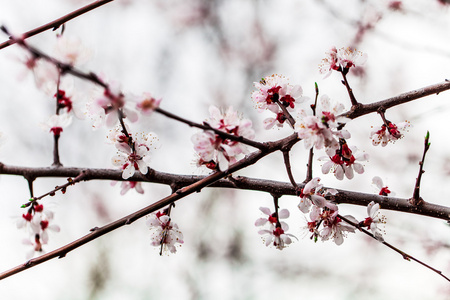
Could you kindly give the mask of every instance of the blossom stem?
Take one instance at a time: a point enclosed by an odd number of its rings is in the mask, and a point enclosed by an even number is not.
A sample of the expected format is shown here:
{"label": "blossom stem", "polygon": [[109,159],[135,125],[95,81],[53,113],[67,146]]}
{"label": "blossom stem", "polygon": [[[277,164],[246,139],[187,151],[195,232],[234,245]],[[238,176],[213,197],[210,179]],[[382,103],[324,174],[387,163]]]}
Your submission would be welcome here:
{"label": "blossom stem", "polygon": [[343,80],[342,82],[346,87],[347,90],[353,107],[357,107],[359,104],[356,99],[350,86],[347,80],[346,75],[343,71],[341,71],[342,77],[343,75]]}
{"label": "blossom stem", "polygon": [[431,270],[436,273],[442,277],[446,280],[450,282],[450,278],[446,276],[441,272],[443,271],[438,270],[408,254],[392,245],[384,241],[380,241],[371,233],[363,228],[362,228],[357,224],[342,216],[338,214],[337,216],[344,221],[358,229],[367,235],[378,241],[393,250],[401,255],[404,259],[408,261],[412,260]]}
{"label": "blossom stem", "polygon": [[425,171],[423,169],[424,162],[425,158],[425,156],[430,147],[429,139],[430,135],[428,131],[425,137],[424,148],[422,159],[419,163],[419,173],[417,179],[416,177],[416,182],[413,194],[413,196],[410,200],[412,204],[416,206],[421,205],[422,205],[424,201],[420,195],[420,185],[422,176]]}
{"label": "blossom stem", "polygon": [[60,134],[54,134],[54,142],[53,157],[53,161],[52,166],[55,167],[62,167],[62,163],[60,162],[59,153],[59,142]]}
{"label": "blossom stem", "polygon": [[208,130],[212,131],[224,139],[228,139],[234,141],[240,142],[258,149],[263,150],[267,149],[267,146],[263,143],[258,142],[244,138],[243,136],[233,135],[212,127],[209,124],[205,123],[203,125],[188,120],[171,113],[158,107],[155,111],[167,117],[178,121],[193,127],[199,128],[204,130]]}
{"label": "blossom stem", "polygon": [[294,128],[295,122],[294,118],[292,116],[287,110],[287,109],[278,99],[274,99],[274,101],[281,109],[283,113],[283,114],[286,118],[286,119],[291,127]]}

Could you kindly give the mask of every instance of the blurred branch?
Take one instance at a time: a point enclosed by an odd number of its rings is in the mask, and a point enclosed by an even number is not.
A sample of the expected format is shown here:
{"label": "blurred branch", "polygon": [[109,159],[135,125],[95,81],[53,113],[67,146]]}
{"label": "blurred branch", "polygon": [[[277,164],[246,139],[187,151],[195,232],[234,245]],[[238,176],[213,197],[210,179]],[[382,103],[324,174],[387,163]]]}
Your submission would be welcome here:
{"label": "blurred branch", "polygon": [[[366,206],[372,201],[379,203],[382,209],[411,213],[450,221],[450,207],[442,206],[426,202],[420,206],[415,206],[407,199],[383,196],[343,190],[338,190],[338,194],[333,197],[332,201],[339,204],[348,204],[362,206]],[[104,169],[91,169],[60,167],[61,168],[35,168],[4,165],[0,163],[0,174],[16,175],[23,176],[30,176],[34,178],[47,177],[61,177],[65,178],[78,176],[84,172],[84,176],[81,180],[108,180],[125,181],[122,177],[122,170]],[[209,187],[232,188],[234,189],[258,191],[279,195],[296,196],[296,190],[291,183],[237,176],[232,179],[225,179],[217,180],[207,186]],[[147,182],[169,185],[176,184],[180,186],[187,186],[200,181],[208,177],[201,176],[173,174],[151,170],[145,175],[138,172],[126,180],[132,181]],[[298,188],[304,188],[304,183],[297,183]],[[247,159],[240,160],[237,164],[246,163]],[[232,167],[227,173],[235,172]],[[291,135],[291,142],[295,137],[295,135]],[[294,198],[295,202],[299,199]]]}
{"label": "blurred branch", "polygon": [[[65,23],[81,15],[99,7],[115,0],[98,0],[81,8],[70,13],[62,17],[36,28],[26,32],[21,35],[21,39],[25,39],[51,29],[54,31],[55,30]],[[14,44],[17,42],[16,39],[9,38],[11,39],[0,44],[0,50]]]}

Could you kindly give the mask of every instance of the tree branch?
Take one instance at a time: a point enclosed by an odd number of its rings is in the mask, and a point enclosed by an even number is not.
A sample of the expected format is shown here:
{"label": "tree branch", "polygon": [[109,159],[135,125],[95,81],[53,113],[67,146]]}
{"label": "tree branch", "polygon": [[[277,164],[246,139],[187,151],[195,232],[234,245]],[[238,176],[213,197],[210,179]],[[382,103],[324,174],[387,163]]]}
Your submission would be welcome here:
{"label": "tree branch", "polygon": [[[22,38],[25,39],[29,37],[33,36],[45,31],[52,29],[53,31],[57,29],[66,22],[71,20],[81,15],[99,7],[115,0],[98,0],[81,8],[70,13],[62,17],[36,28],[22,34]],[[14,44],[17,42],[14,38],[0,44],[0,50]]]}
{"label": "tree branch", "polygon": [[[407,199],[383,196],[343,190],[338,190],[338,194],[333,197],[332,201],[339,204],[348,204],[362,206],[366,206],[372,201],[379,203],[382,209],[411,213],[450,221],[450,207],[438,205],[427,202],[420,206],[415,206]],[[4,165],[0,163],[0,174],[16,175],[35,178],[46,177],[59,177],[66,178],[79,176],[83,171],[87,171],[82,180],[108,180],[125,181],[122,177],[122,171],[111,169],[90,169],[63,167],[57,168],[37,168],[13,166]],[[237,176],[232,179],[221,179],[209,185],[209,187],[230,188],[265,192],[278,195],[296,196],[296,190],[291,183]],[[205,176],[184,175],[167,173],[156,171],[151,169],[146,175],[136,172],[132,177],[128,178],[129,181],[148,182],[169,185],[176,184],[180,186],[186,186],[202,180]],[[298,183],[299,188],[303,188],[304,184]],[[246,162],[242,160],[237,163]]]}
{"label": "tree branch", "polygon": [[434,94],[438,95],[441,92],[446,91],[450,89],[450,80],[444,80],[446,81],[433,85],[432,85],[419,89],[404,93],[397,96],[393,97],[380,101],[369,104],[361,104],[360,102],[358,106],[353,106],[349,111],[342,114],[339,116],[344,116],[351,119],[354,119],[363,115],[369,114],[375,112],[377,112],[380,107],[384,107],[386,109],[424,97]]}

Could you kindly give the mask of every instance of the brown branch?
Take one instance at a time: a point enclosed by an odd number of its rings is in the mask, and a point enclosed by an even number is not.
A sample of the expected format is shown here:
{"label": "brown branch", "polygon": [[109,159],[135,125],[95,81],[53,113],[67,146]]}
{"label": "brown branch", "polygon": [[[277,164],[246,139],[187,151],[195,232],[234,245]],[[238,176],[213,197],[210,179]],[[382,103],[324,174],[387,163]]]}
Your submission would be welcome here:
{"label": "brown branch", "polygon": [[[338,194],[333,197],[333,202],[340,204],[348,204],[360,206],[366,206],[372,201],[379,203],[384,209],[421,215],[450,221],[450,207],[438,205],[427,202],[420,206],[415,206],[406,199],[342,190],[338,190]],[[0,174],[22,176],[26,178],[36,178],[61,177],[65,178],[79,176],[83,171],[87,171],[83,180],[106,180],[125,181],[122,177],[122,171],[111,169],[90,169],[63,167],[57,168],[38,168],[11,166],[0,163]],[[245,177],[241,176],[235,176],[232,181],[225,179],[219,180],[209,185],[209,187],[222,188],[227,188],[265,192],[272,194],[281,195],[296,196],[296,190],[291,183]],[[161,172],[150,169],[146,176],[138,172],[126,180],[132,181],[147,182],[168,185],[186,186],[192,184],[205,178],[205,176],[184,175]],[[304,188],[304,184],[297,184],[300,188]],[[295,202],[299,198],[294,198]]]}
{"label": "brown branch", "polygon": [[[280,149],[284,146],[299,140],[297,134],[292,134],[291,136],[275,142],[268,143],[268,148],[264,152],[259,150],[252,153],[245,158],[232,165],[228,170],[224,171],[216,172],[204,178],[176,191],[169,196],[142,209],[102,227],[96,227],[92,229],[90,233],[79,239],[60,248],[38,257],[30,260],[26,263],[11,269],[0,274],[0,280],[35,266],[56,257],[61,258],[71,251],[101,236],[125,225],[128,225],[141,218],[178,200],[192,193],[201,191],[201,189],[214,183],[232,173],[255,163],[260,159]],[[0,170],[4,172],[5,166],[0,165]]]}
{"label": "brown branch", "polygon": [[[81,15],[99,7],[115,0],[98,0],[81,8],[70,13],[62,17],[36,28],[26,32],[21,35],[23,39],[33,36],[45,31],[52,29],[53,31],[57,29],[66,22],[71,20]],[[0,50],[14,44],[17,42],[14,38],[0,44]]]}
{"label": "brown branch", "polygon": [[354,119],[363,115],[369,114],[378,111],[382,107],[386,109],[405,103],[421,98],[434,94],[438,95],[441,92],[446,91],[450,89],[450,80],[444,80],[446,81],[436,84],[432,85],[419,89],[404,93],[397,96],[393,97],[380,101],[369,104],[363,104],[359,103],[358,106],[353,106],[349,111],[342,114],[339,116],[344,116],[351,119]]}
{"label": "brown branch", "polygon": [[266,149],[268,147],[263,143],[262,143],[247,139],[242,136],[233,135],[212,127],[206,123],[202,125],[188,120],[171,113],[158,107],[154,111],[167,117],[178,121],[193,127],[199,128],[204,130],[208,130],[212,131],[217,134],[223,138],[242,143],[256,148],[262,150]]}

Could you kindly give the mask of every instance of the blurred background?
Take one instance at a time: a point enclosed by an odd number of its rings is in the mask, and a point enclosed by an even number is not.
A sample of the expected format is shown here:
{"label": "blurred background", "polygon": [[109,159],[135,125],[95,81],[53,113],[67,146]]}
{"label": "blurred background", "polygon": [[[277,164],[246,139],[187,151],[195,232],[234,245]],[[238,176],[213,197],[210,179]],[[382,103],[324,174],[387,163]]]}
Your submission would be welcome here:
{"label": "blurred background", "polygon": [[[306,97],[314,98],[314,82],[318,83],[321,93],[350,107],[348,96],[337,72],[324,80],[317,67],[331,47],[354,47],[368,54],[368,63],[347,77],[359,102],[369,103],[443,81],[450,76],[450,7],[446,1],[320,0],[289,1],[245,0],[157,0],[151,1],[117,0],[66,23],[64,37],[79,38],[91,58],[79,68],[95,72],[120,83],[124,92],[139,95],[145,91],[162,98],[162,108],[197,122],[207,119],[209,104],[225,108],[231,105],[253,122],[257,141],[275,140],[291,134],[290,128],[263,130],[262,122],[270,113],[258,113],[251,99],[254,82],[275,73],[288,77],[291,84],[301,84]],[[260,192],[205,189],[178,202],[171,215],[183,233],[185,242],[175,254],[159,256],[159,249],[150,246],[150,233],[143,219],[100,238],[70,253],[63,259],[50,261],[0,282],[2,299],[175,299],[450,299],[450,284],[436,274],[414,262],[407,262],[399,255],[359,233],[349,235],[340,247],[331,241],[314,243],[301,232],[306,220],[297,208],[298,198],[285,196],[280,199],[280,207],[290,209],[289,231],[300,239],[282,251],[264,245],[253,223],[262,215],[258,207],[273,207],[271,196]],[[351,143],[370,155],[363,174],[339,182],[332,174],[320,174],[321,162],[315,161],[314,171],[325,186],[369,193],[377,192],[370,182],[374,176],[380,176],[398,198],[411,198],[427,129],[431,134],[431,148],[427,155],[421,193],[425,201],[450,206],[450,197],[446,188],[450,174],[449,135],[447,121],[450,110],[450,93],[442,92],[387,111],[386,117],[394,123],[409,120],[413,126],[404,138],[383,148],[373,146],[369,137],[372,127],[381,125],[381,118],[373,113],[353,121],[345,127],[352,133]],[[44,167],[52,165],[53,136],[39,127],[54,113],[54,99],[39,87],[23,63],[27,54],[15,45],[0,51],[0,131],[4,136],[0,151],[0,162],[10,165]],[[51,234],[45,250],[51,251],[87,234],[90,228],[104,225],[169,195],[170,187],[146,183],[143,196],[133,190],[121,197],[120,185],[112,186],[107,180],[81,183],[44,201],[55,213],[55,222],[62,228],[60,233]],[[450,229],[443,220],[382,210],[387,219],[385,240],[449,275],[450,271]],[[129,126],[135,131],[156,132],[161,146],[153,155],[153,168],[159,171],[182,174],[208,174],[195,166],[195,156],[190,138],[197,130],[155,114]],[[21,243],[28,233],[17,229],[15,224],[23,212],[19,206],[29,198],[27,183],[23,178],[3,175],[0,179],[0,272],[25,262],[26,246]],[[75,119],[60,138],[61,161],[65,166],[109,168],[116,148],[107,143],[108,128],[93,130],[91,120]],[[81,7],[90,1],[20,0],[0,3],[0,23],[16,34],[28,31]],[[288,181],[280,152],[236,174],[273,180]],[[299,182],[305,178],[307,153],[301,142],[291,152],[294,175]],[[28,40],[30,44],[50,54],[54,53],[57,32],[45,32]],[[93,85],[75,80],[73,90],[80,107],[90,100]],[[64,178],[35,180],[35,194],[40,195],[65,182]],[[360,220],[366,217],[366,208],[341,205],[339,210]],[[316,157],[325,155],[318,150]]]}

